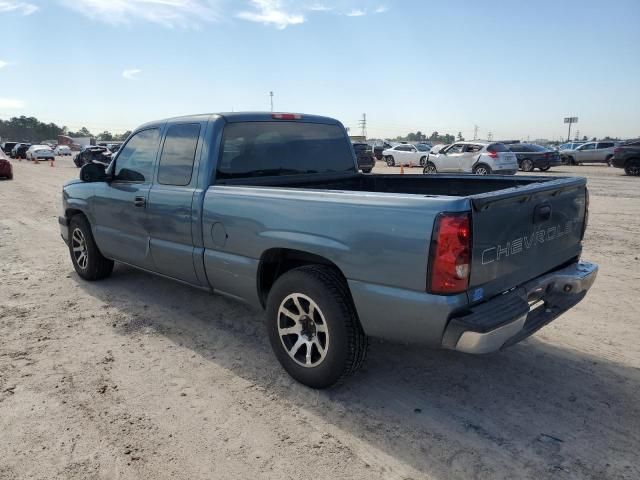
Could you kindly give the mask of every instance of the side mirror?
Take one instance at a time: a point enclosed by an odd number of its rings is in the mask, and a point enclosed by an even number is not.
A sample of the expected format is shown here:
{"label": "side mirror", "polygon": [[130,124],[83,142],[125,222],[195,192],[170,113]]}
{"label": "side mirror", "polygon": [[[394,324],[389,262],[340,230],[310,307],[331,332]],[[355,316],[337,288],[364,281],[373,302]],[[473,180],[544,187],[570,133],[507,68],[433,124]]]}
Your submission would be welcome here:
{"label": "side mirror", "polygon": [[100,163],[95,163],[91,162],[81,167],[79,178],[84,182],[96,182],[105,181],[107,178],[105,165]]}

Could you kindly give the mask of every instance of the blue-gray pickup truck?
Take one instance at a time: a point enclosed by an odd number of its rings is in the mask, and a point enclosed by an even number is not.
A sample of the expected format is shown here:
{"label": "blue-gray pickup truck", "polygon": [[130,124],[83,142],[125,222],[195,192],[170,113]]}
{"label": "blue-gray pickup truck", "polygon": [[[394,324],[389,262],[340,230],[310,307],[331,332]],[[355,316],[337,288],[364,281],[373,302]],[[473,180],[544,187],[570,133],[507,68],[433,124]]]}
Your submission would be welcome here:
{"label": "blue-gray pickup truck", "polygon": [[108,167],[94,163],[83,166],[79,178],[63,187],[63,212],[58,221],[77,274],[88,281],[109,277],[116,261],[211,291],[234,297],[266,310],[266,329],[276,356],[288,373],[302,383],[315,388],[328,387],[355,373],[365,359],[369,336],[473,353],[494,352],[524,339],[579,302],[596,279],[597,265],[580,260],[588,213],[588,192],[584,178],[556,177],[445,175],[366,175],[358,172],[356,157],[344,126],[334,119],[311,115],[268,113],[233,113],[188,116],[147,123],[133,132]]}

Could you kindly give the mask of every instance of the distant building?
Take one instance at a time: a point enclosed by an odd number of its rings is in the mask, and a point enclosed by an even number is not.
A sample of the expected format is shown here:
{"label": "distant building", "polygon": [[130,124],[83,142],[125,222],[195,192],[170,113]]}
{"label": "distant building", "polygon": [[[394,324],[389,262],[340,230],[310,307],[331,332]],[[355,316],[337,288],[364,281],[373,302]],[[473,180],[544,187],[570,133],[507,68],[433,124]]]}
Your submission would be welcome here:
{"label": "distant building", "polygon": [[85,146],[94,145],[96,144],[95,138],[89,137],[71,137],[64,135],[58,135],[58,145],[66,145],[75,150],[78,150]]}

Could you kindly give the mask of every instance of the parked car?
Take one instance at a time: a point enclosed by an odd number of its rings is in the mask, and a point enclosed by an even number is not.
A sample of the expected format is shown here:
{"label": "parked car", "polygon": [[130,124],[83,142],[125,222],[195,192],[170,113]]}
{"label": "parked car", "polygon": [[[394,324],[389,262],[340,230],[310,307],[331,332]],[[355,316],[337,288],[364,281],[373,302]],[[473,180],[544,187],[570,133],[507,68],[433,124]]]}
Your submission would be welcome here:
{"label": "parked car", "polygon": [[586,143],[587,142],[579,141],[573,141],[575,142],[570,142],[559,145],[557,148],[558,151],[569,150],[574,150],[580,146]]}
{"label": "parked car", "polygon": [[266,310],[266,331],[277,359],[293,378],[313,388],[328,387],[356,372],[365,359],[368,336],[480,354],[498,351],[527,337],[581,301],[597,276],[597,265],[580,260],[589,205],[585,177],[502,177],[370,175],[360,173],[347,131],[338,120],[305,114],[238,113],[197,115],[151,122],[134,131],[110,165],[91,163],[82,167],[79,178],[64,185],[60,230],[79,278],[91,281],[109,277],[117,261],[207,290],[226,294]]}
{"label": "parked car", "polygon": [[633,140],[625,143],[615,148],[614,149],[614,156],[611,160],[612,166],[624,169],[626,174],[630,176],[640,176],[640,140]]}
{"label": "parked car", "polygon": [[386,149],[382,152],[384,158],[388,166],[425,166],[428,151],[420,151],[416,146],[409,144],[400,144],[393,147]]}
{"label": "parked car", "polygon": [[13,174],[12,165],[9,159],[6,155],[2,149],[0,149],[0,178],[5,178],[9,180],[13,180]]}
{"label": "parked car", "polygon": [[383,151],[385,150],[393,147],[393,145],[387,142],[381,142],[383,143],[378,143],[374,144],[373,148],[374,156],[377,160],[382,160],[383,158]]}
{"label": "parked car", "polygon": [[0,148],[6,155],[10,155],[12,150],[14,146],[18,144],[20,142],[15,142],[9,141],[11,142],[3,142]]}
{"label": "parked car", "polygon": [[88,163],[96,161],[106,165],[110,163],[112,154],[108,148],[103,146],[84,146],[74,159],[75,165],[79,168]]}
{"label": "parked car", "polygon": [[353,147],[355,152],[359,169],[366,173],[370,173],[375,165],[375,159],[373,155],[373,149],[369,144],[365,143],[353,143]]}
{"label": "parked car", "polygon": [[19,143],[15,145],[11,151],[10,157],[14,159],[26,159],[26,154],[27,150],[31,147],[31,143]]}
{"label": "parked car", "polygon": [[49,146],[45,145],[31,145],[27,150],[25,156],[27,160],[35,161],[46,160],[55,160],[55,156],[53,150]]}
{"label": "parked car", "polygon": [[423,171],[424,174],[445,173],[471,173],[480,175],[493,174],[512,175],[517,172],[518,166],[516,155],[512,152],[502,143],[475,141],[469,142],[457,142],[441,150],[437,153],[430,153]]}
{"label": "parked car", "polygon": [[589,142],[582,145],[573,150],[561,150],[560,153],[561,157],[565,163],[572,165],[578,165],[584,163],[605,163],[609,164],[611,159],[614,155],[614,149],[618,144],[620,142],[608,141],[601,141],[599,142]]}
{"label": "parked car", "polygon": [[547,171],[553,166],[559,166],[563,163],[558,152],[536,144],[519,143],[517,144],[506,145],[508,149],[516,154],[519,169],[526,172],[530,172],[537,168],[541,171]]}
{"label": "parked car", "polygon": [[57,145],[54,150],[54,154],[57,156],[72,156],[72,152],[71,148],[67,145]]}

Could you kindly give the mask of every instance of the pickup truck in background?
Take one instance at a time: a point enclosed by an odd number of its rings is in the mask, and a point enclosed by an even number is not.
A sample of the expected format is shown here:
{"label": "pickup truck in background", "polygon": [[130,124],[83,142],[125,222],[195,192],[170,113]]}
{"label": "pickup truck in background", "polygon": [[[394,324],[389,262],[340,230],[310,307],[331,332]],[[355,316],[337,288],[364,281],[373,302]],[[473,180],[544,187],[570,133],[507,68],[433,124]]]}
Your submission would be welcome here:
{"label": "pickup truck in background", "polygon": [[313,388],[326,388],[352,375],[365,360],[369,336],[479,354],[497,351],[524,339],[581,301],[596,278],[597,265],[580,260],[588,213],[588,194],[584,178],[446,175],[373,175],[359,173],[347,132],[340,122],[326,117],[276,113],[233,113],[198,115],[151,122],[134,131],[108,167],[94,162],[81,167],[80,178],[63,186],[63,210],[58,222],[77,274],[88,281],[109,277],[116,261],[210,291],[234,297],[266,310],[266,330],[276,356],[290,376]]}
{"label": "pickup truck in background", "polygon": [[635,141],[630,141],[614,149],[614,156],[611,160],[612,166],[624,169],[626,174],[630,176],[640,176],[640,140],[633,140]]}

